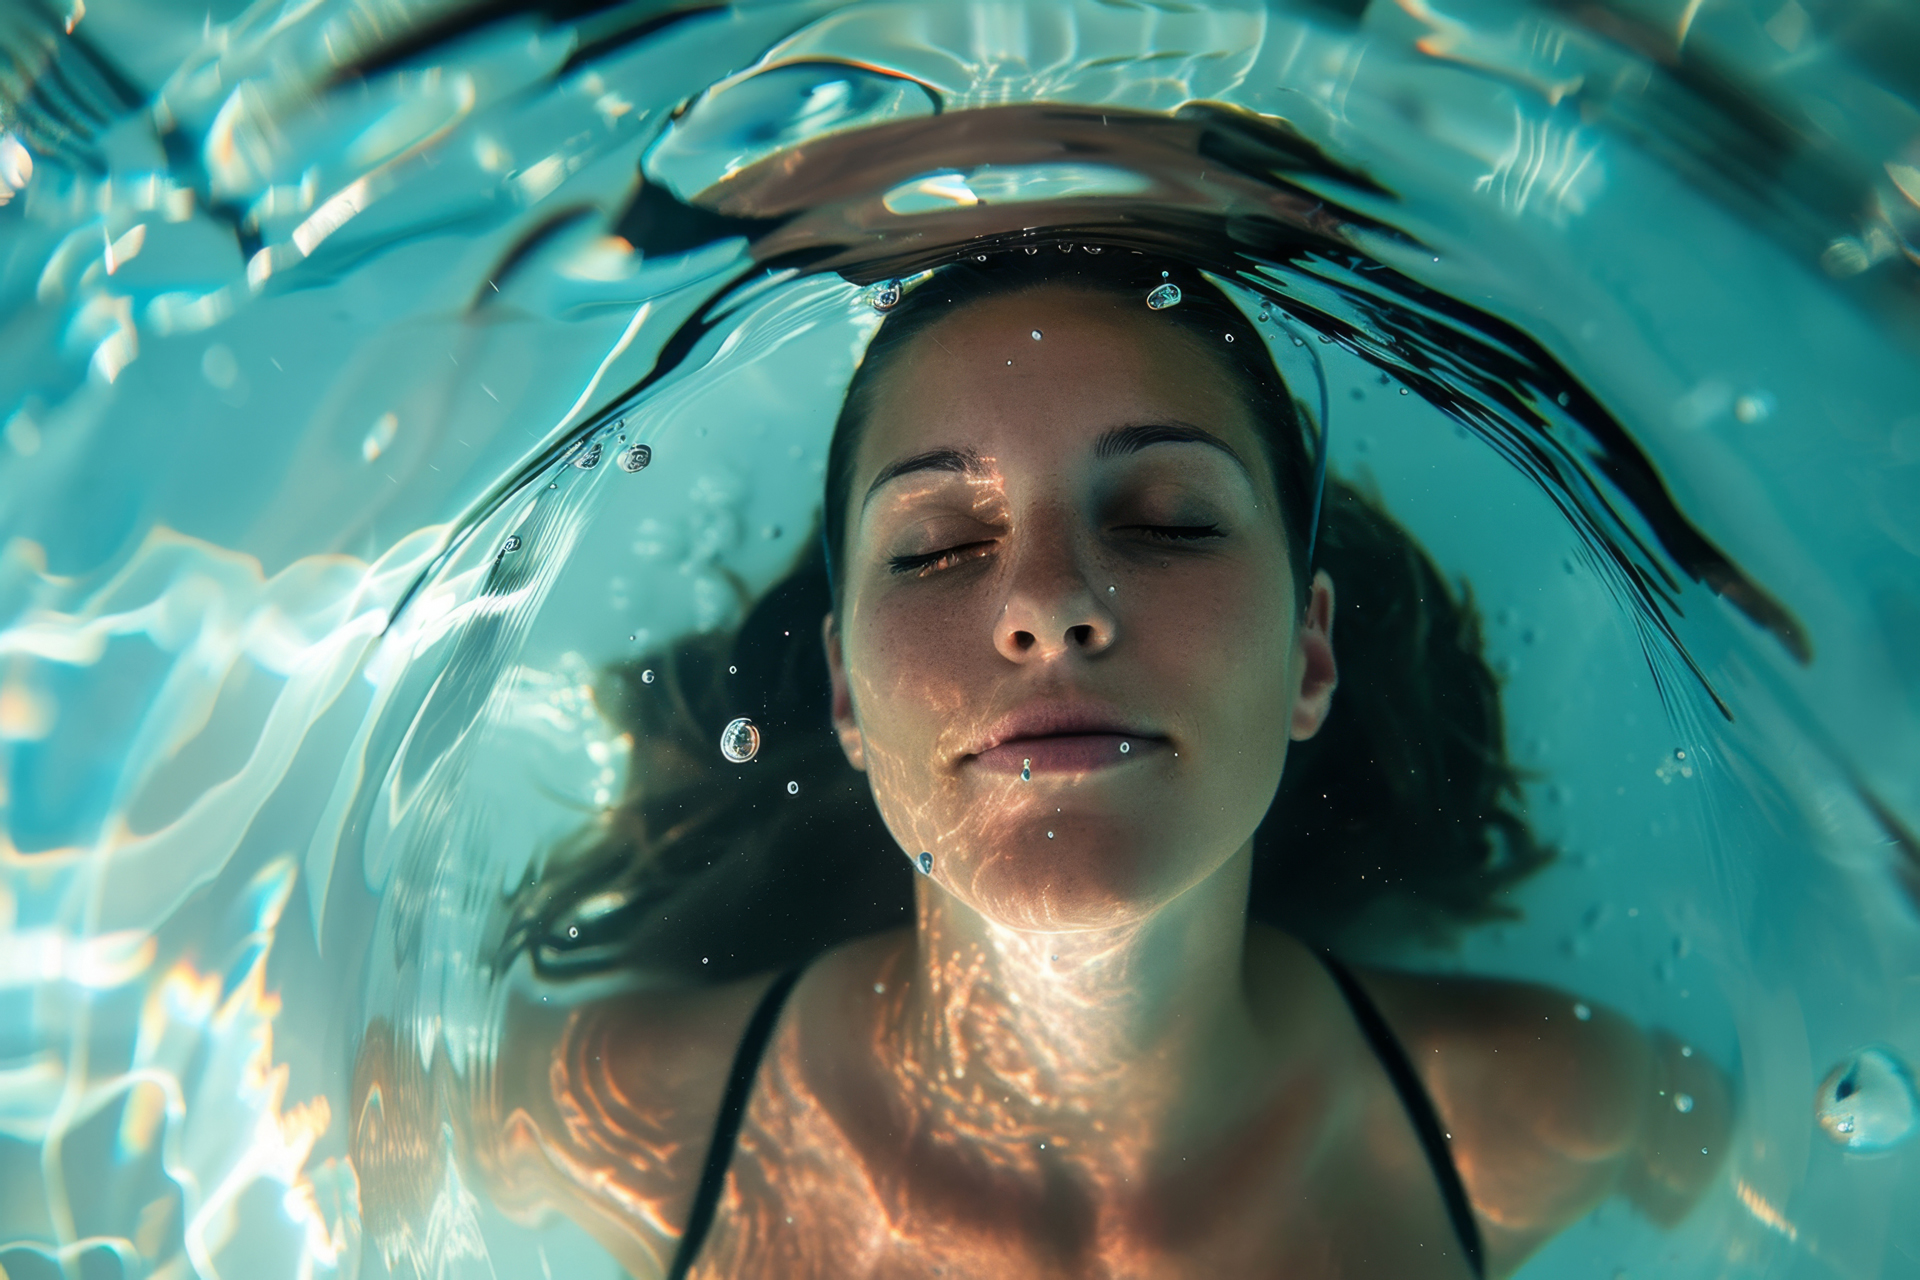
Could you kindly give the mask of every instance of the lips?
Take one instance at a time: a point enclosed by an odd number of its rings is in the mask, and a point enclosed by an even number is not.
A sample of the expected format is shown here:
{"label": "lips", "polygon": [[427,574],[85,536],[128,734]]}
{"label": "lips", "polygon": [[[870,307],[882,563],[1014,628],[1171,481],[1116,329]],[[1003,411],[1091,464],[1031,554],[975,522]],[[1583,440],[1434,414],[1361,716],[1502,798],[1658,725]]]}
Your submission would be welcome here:
{"label": "lips", "polygon": [[1165,747],[1167,740],[1110,708],[1087,704],[1040,703],[1021,708],[993,725],[967,754],[965,760],[991,773],[1083,773],[1136,761]]}

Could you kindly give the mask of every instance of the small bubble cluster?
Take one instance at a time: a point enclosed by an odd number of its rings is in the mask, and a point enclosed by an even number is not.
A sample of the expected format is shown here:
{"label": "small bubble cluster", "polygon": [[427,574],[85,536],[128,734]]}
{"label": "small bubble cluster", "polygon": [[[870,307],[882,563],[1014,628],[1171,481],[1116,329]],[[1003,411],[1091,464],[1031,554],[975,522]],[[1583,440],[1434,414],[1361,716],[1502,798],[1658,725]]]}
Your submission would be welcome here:
{"label": "small bubble cluster", "polygon": [[601,443],[596,441],[589,446],[574,459],[572,465],[578,469],[587,470],[595,468],[601,460],[603,451]]}
{"label": "small bubble cluster", "polygon": [[761,736],[758,727],[749,719],[742,717],[729,722],[721,734],[720,745],[722,754],[728,761],[738,764],[749,762],[756,756],[761,744]]}

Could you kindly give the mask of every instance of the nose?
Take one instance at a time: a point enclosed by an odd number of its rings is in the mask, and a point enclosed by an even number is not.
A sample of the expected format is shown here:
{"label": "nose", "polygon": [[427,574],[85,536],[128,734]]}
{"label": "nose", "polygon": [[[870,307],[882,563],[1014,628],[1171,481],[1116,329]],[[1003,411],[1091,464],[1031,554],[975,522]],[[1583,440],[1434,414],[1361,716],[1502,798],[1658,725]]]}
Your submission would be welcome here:
{"label": "nose", "polygon": [[1067,531],[1037,531],[1016,554],[1011,581],[994,632],[995,647],[1004,658],[1021,663],[1052,660],[1069,653],[1091,658],[1111,647],[1115,640],[1116,620],[1105,595],[1091,583]]}

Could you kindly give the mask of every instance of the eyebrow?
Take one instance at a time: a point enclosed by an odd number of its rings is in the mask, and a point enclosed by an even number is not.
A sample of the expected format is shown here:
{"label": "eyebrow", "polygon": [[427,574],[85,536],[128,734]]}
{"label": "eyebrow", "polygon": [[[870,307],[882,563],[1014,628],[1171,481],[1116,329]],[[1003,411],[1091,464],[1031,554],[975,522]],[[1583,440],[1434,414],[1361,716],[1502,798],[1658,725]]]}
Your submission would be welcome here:
{"label": "eyebrow", "polygon": [[1228,457],[1252,480],[1254,474],[1236,451],[1224,440],[1213,433],[1187,423],[1172,422],[1132,425],[1112,429],[1099,436],[1094,447],[1094,456],[1104,460],[1130,455],[1156,444],[1169,443],[1196,443],[1216,449]]}
{"label": "eyebrow", "polygon": [[[1253,474],[1239,454],[1219,436],[1191,424],[1172,422],[1131,425],[1110,429],[1097,438],[1093,452],[1096,459],[1107,460],[1127,456],[1157,444],[1170,443],[1193,443],[1211,447],[1226,455],[1252,480]],[[991,467],[981,454],[971,449],[942,447],[907,456],[883,468],[870,485],[862,503],[863,509],[883,486],[906,475],[929,471],[951,472],[980,477],[990,475]]]}
{"label": "eyebrow", "polygon": [[953,472],[981,477],[988,475],[991,469],[985,458],[973,449],[936,448],[901,459],[883,469],[869,487],[862,504],[863,508],[880,488],[894,480],[913,473],[928,471]]}

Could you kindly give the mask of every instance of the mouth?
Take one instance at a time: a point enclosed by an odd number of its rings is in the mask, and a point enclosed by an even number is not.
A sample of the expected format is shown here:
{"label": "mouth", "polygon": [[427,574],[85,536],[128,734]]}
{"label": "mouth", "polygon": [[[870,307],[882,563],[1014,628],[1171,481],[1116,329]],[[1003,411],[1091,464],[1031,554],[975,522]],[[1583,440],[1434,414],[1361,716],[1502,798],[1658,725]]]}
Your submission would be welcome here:
{"label": "mouth", "polygon": [[988,772],[1012,774],[1082,774],[1139,761],[1168,747],[1167,739],[1102,708],[1042,704],[1023,708],[995,725],[963,760]]}

